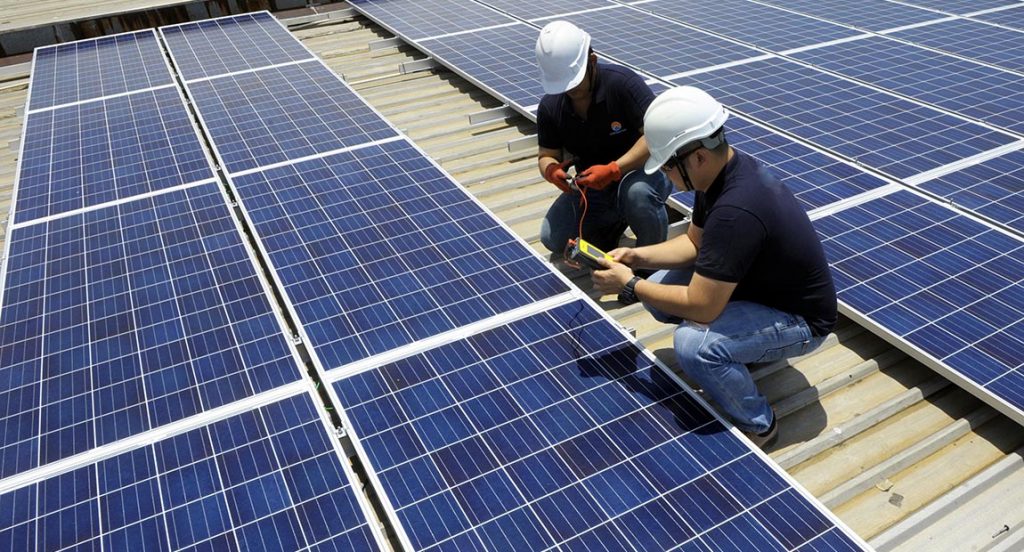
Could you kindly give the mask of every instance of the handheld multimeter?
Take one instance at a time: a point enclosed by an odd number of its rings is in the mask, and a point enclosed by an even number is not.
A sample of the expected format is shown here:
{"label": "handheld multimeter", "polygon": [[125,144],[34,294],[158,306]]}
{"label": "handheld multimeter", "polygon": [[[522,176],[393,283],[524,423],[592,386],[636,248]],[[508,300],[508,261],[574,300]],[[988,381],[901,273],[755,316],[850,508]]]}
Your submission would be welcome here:
{"label": "handheld multimeter", "polygon": [[597,260],[603,258],[609,261],[613,261],[612,257],[581,238],[573,241],[572,247],[568,256],[568,259],[582,266],[585,265],[594,270],[603,270],[604,268]]}

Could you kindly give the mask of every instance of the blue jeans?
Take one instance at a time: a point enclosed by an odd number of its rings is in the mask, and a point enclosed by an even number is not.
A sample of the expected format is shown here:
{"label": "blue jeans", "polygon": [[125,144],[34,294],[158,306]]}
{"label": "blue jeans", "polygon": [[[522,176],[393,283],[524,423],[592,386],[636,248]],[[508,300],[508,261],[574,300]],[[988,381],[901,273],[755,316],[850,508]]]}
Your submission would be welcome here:
{"label": "blue jeans", "polygon": [[[769,428],[773,420],[773,413],[766,398],[758,390],[746,365],[752,363],[770,362],[805,354],[817,348],[824,341],[824,337],[815,337],[802,317],[749,301],[730,301],[718,318],[709,324],[700,324],[668,315],[648,306],[647,310],[659,321],[667,323],[680,323],[674,334],[674,350],[684,373],[701,388],[724,412],[738,428],[746,432],[761,433]],[[660,271],[649,277],[650,281],[672,285],[688,285],[693,273],[693,268],[678,270]]]}
{"label": "blue jeans", "polygon": [[[668,220],[664,203],[674,187],[661,171],[647,176],[643,170],[634,170],[624,176],[619,184],[599,191],[590,189],[587,193],[588,207],[583,226],[583,237],[605,252],[618,246],[618,241],[627,225],[632,228],[637,237],[637,247],[663,242],[667,237]],[[579,233],[579,218],[582,214],[579,192],[562,193],[550,207],[542,223],[540,238],[545,247],[554,254],[563,252],[569,239],[576,238]]]}

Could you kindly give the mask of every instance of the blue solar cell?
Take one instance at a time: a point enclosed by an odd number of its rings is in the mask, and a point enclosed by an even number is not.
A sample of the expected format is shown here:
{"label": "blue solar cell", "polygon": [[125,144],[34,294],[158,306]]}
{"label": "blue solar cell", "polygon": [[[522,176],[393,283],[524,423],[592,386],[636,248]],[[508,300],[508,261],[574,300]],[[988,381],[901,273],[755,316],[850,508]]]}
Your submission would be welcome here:
{"label": "blue solar cell", "polygon": [[1016,151],[966,168],[921,184],[920,188],[944,197],[961,208],[969,210],[1024,233],[1024,151]]}
{"label": "blue solar cell", "polygon": [[[354,435],[359,439],[404,535],[416,550],[485,549],[513,544],[539,550],[558,545],[581,550],[594,541],[641,544],[640,549],[669,549],[683,543],[717,542],[734,528],[754,528],[765,549],[794,549],[827,537],[840,549],[859,549],[858,543],[838,530],[835,521],[793,489],[785,479],[709,413],[640,350],[583,301],[577,301],[378,368],[346,377],[332,384]],[[460,401],[446,384],[454,379],[493,382]],[[531,369],[512,376],[504,371],[509,354],[532,357]],[[432,383],[449,397],[426,410],[418,400]],[[516,386],[538,378],[549,378],[544,398],[535,396],[536,386]],[[402,414],[381,424],[381,402]],[[437,428],[469,426],[472,432],[437,432]],[[417,383],[410,385],[400,376],[411,372]]]}
{"label": "blue solar cell", "polygon": [[155,34],[151,29],[40,48],[35,51],[29,109],[33,110],[153,87],[174,84]]}
{"label": "blue solar cell", "polygon": [[1012,5],[1020,5],[1020,0],[906,0],[904,3],[949,13],[962,15],[974,12]]}
{"label": "blue solar cell", "polygon": [[19,223],[188,183],[213,178],[212,168],[177,88],[164,88],[28,114],[18,184],[15,222]]}
{"label": "blue solar cell", "polygon": [[549,17],[584,10],[616,5],[607,0],[547,0],[542,3],[527,3],[520,0],[479,0],[483,3],[520,18],[528,20]]}
{"label": "blue solar cell", "polygon": [[664,78],[678,73],[710,67],[763,55],[763,52],[705,33],[630,7],[621,6],[614,8],[561,17],[587,31],[592,37],[592,46],[599,52],[613,57],[620,61],[634,66],[649,74]]}
{"label": "blue solar cell", "polygon": [[229,173],[250,169],[368,142],[397,136],[397,132],[350,88],[317,60],[304,63],[190,83],[189,91],[216,149]]}
{"label": "blue solar cell", "polygon": [[536,66],[535,44],[539,33],[538,29],[522,22],[511,25],[481,30],[474,32],[421,41],[420,46],[434,58],[476,82],[489,92],[525,112],[533,110],[543,95],[539,71]]}
{"label": "blue solar cell", "polygon": [[994,68],[879,36],[874,36],[861,40],[823,47],[792,54],[796,58],[811,64],[897,92],[906,96],[1017,132],[1024,132],[1024,77]]}
{"label": "blue solar cell", "polygon": [[[1024,303],[1013,299],[1024,296],[1024,242],[908,192],[900,191],[815,221],[834,273],[840,301],[975,384],[977,393],[989,394],[1005,404],[1004,410],[1018,419],[1024,412],[1021,390],[1006,386],[1005,382],[1024,367]],[[868,233],[881,224],[891,224],[901,229],[907,237],[890,242],[874,240],[869,246],[853,249],[835,249],[829,245],[846,237]],[[870,258],[871,270],[859,273],[853,268]]]}
{"label": "blue solar cell", "polygon": [[513,22],[512,18],[482,4],[474,2],[461,2],[457,0],[436,0],[426,3],[415,0],[353,0],[349,3],[360,12],[397,34],[411,40],[417,40],[457,32],[479,29],[485,27]]}
{"label": "blue solar cell", "polygon": [[888,35],[917,44],[1017,71],[1024,71],[1024,33],[1018,30],[1008,29],[969,19],[955,19],[938,22],[934,24],[902,30]]}
{"label": "blue solar cell", "polygon": [[0,547],[9,550],[56,549],[64,547],[126,549],[144,543],[147,550],[259,548],[298,550],[315,545],[323,549],[379,550],[351,477],[309,394],[304,393],[53,476],[0,495]]}
{"label": "blue solar cell", "polygon": [[770,50],[780,51],[858,35],[859,31],[846,27],[746,0],[655,0],[635,7],[699,27],[703,29]]}
{"label": "blue solar cell", "polygon": [[973,16],[976,19],[982,20],[989,23],[992,23],[1019,30],[1024,31],[1024,5],[1000,11]]}
{"label": "blue solar cell", "polygon": [[194,23],[162,27],[161,31],[179,72],[185,81],[306,59],[313,59],[313,55],[268,12],[257,12],[233,16],[206,20]]}
{"label": "blue solar cell", "polygon": [[701,87],[729,108],[784,130],[819,146],[898,178],[907,177],[955,162],[1015,141],[1015,137],[867,87],[782,59],[772,58],[690,76],[675,82]]}
{"label": "blue solar cell", "polygon": [[778,7],[867,30],[878,31],[935,20],[943,18],[943,14],[905,4],[878,0],[863,0],[853,3],[843,0],[764,0],[764,2]]}
{"label": "blue solar cell", "polygon": [[234,178],[232,182],[324,368],[330,369],[474,322],[567,290],[565,284],[451,180],[409,143],[400,140]]}
{"label": "blue solar cell", "polygon": [[0,320],[0,380],[5,382],[0,403],[8,405],[2,416],[4,430],[0,444],[0,476],[9,476],[297,380],[301,374],[218,185],[206,184],[13,229]]}
{"label": "blue solar cell", "polygon": [[[727,140],[732,146],[753,156],[768,167],[793,193],[807,212],[885,185],[886,181],[850,165],[836,160],[813,149],[733,114],[726,124]],[[694,197],[692,193],[674,192],[671,199],[688,209],[692,209]]]}

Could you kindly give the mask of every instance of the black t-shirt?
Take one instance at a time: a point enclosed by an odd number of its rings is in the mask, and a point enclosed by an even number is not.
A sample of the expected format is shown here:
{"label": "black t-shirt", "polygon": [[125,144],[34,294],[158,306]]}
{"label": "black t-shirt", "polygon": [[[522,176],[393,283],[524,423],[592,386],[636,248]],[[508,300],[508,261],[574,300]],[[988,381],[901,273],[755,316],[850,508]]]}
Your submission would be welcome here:
{"label": "black t-shirt", "polygon": [[730,300],[747,300],[803,317],[815,336],[824,336],[832,330],[837,320],[837,308],[835,288],[821,243],[807,215],[788,188],[751,156],[735,150],[734,155],[707,192],[696,192],[692,222],[704,230],[694,272],[708,278],[738,284]]}
{"label": "black t-shirt", "polygon": [[572,102],[566,94],[544,95],[538,107],[537,118],[539,147],[551,149],[566,149],[579,159],[576,168],[578,173],[593,165],[606,164],[616,160],[629,150],[642,135],[643,117],[648,107],[655,97],[652,91],[636,73],[622,66],[599,63],[593,96],[586,121],[577,116],[572,107]]}

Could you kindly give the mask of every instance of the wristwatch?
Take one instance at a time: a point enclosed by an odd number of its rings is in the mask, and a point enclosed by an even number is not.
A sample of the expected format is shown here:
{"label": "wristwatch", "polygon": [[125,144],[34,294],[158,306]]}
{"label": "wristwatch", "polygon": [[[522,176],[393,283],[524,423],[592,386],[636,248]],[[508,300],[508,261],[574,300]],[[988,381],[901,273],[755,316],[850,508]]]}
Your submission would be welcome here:
{"label": "wristwatch", "polygon": [[635,292],[635,286],[641,279],[640,277],[634,275],[632,279],[628,281],[618,295],[618,301],[623,304],[627,305],[635,303],[639,300]]}

